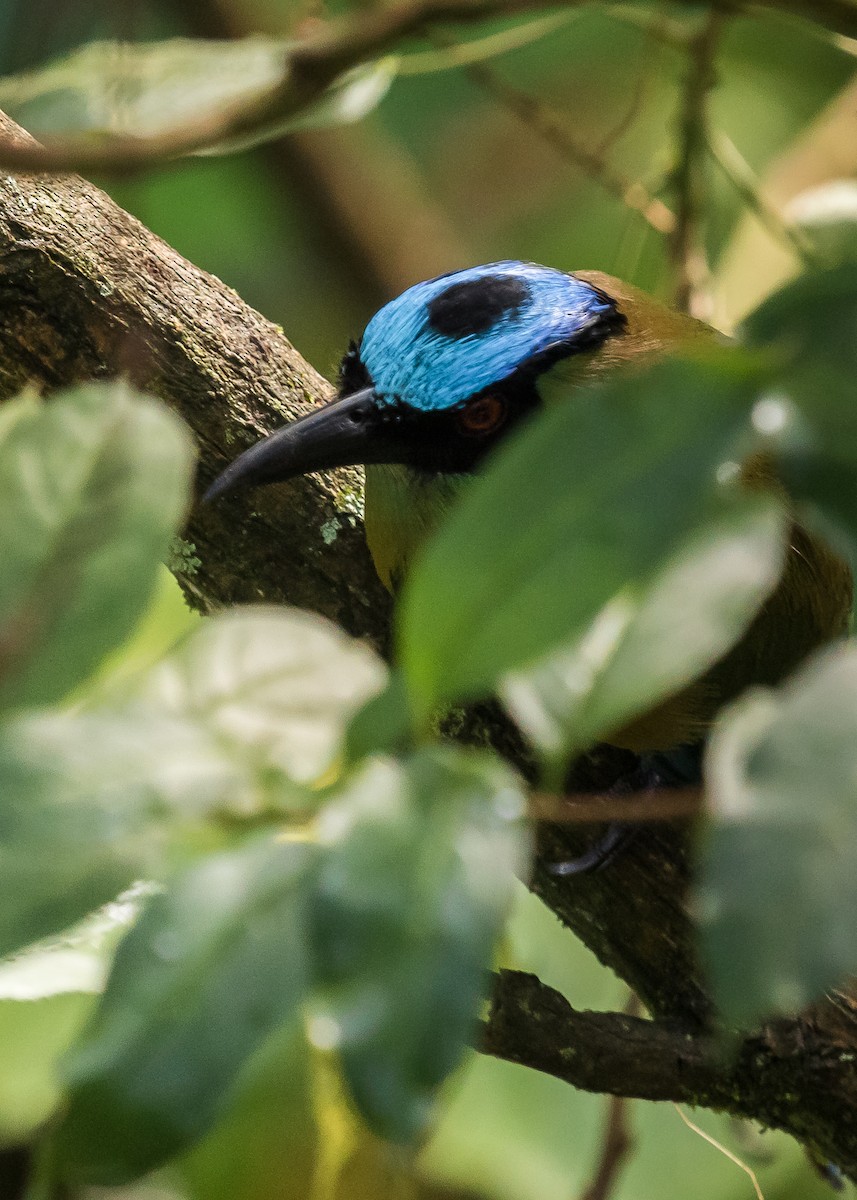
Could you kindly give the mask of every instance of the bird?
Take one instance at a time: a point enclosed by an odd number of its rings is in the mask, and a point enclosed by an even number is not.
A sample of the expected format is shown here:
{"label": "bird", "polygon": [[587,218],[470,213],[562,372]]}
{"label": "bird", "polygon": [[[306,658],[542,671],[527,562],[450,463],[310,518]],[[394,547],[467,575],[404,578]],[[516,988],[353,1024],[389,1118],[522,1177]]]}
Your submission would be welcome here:
{"label": "bird", "polygon": [[[336,399],[270,435],[238,457],[217,477],[205,496],[209,501],[237,487],[280,482],[305,473],[358,464],[365,466],[365,533],[379,578],[394,594],[400,587],[416,554],[485,460],[547,403],[571,402],[577,390],[617,371],[634,369],[662,356],[710,343],[719,336],[711,327],[654,299],[642,290],[598,270],[565,271],[532,263],[508,260],[456,271],[414,285],[387,303],[370,319],[360,340],[351,343],[341,362]],[[719,709],[750,685],[775,685],[814,648],[845,633],[851,610],[851,572],[826,542],[794,520],[781,579],[738,644],[701,677],[604,740],[641,757],[643,786],[689,783],[700,774],[700,748]],[[781,490],[768,463],[758,455],[743,465],[747,486]],[[613,845],[591,857],[597,867],[609,858]],[[606,841],[620,842],[615,829]]]}

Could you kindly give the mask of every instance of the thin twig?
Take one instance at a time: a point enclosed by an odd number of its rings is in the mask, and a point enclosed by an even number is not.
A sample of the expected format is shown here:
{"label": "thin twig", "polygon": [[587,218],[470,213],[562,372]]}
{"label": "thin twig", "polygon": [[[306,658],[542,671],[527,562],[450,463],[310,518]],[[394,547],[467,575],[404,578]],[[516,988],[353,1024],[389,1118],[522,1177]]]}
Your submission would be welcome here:
{"label": "thin twig", "polygon": [[819,266],[819,259],[812,246],[811,242],[800,229],[787,221],[773,204],[767,200],[755,174],[732,140],[722,131],[709,130],[707,137],[709,150],[714,161],[736,191],[745,206],[758,218],[768,231],[791,249],[807,267]]}
{"label": "thin twig", "polygon": [[528,812],[532,819],[557,824],[593,823],[603,821],[620,821],[627,823],[679,820],[698,816],[703,810],[703,791],[699,788],[674,789],[662,788],[640,794],[628,796],[619,796],[609,793],[587,793],[565,796],[536,792],[529,797]]}
{"label": "thin twig", "polygon": [[710,9],[696,37],[689,43],[687,68],[678,119],[677,141],[678,153],[672,182],[675,198],[676,223],[670,241],[670,254],[676,279],[675,302],[677,307],[694,315],[704,317],[707,313],[704,294],[708,280],[708,269],[700,230],[704,205],[702,174],[707,143],[708,99],[716,80],[714,61],[726,15],[722,8],[715,6]]}
{"label": "thin twig", "polygon": [[[579,1200],[608,1200],[636,1144],[630,1125],[630,1103],[627,1097],[614,1095],[609,1098],[607,1119],[601,1153],[593,1179],[582,1194]],[[640,1002],[632,992],[623,1011],[628,1016],[636,1017],[640,1015]]]}
{"label": "thin twig", "polygon": [[664,203],[650,194],[641,182],[627,179],[612,168],[602,153],[583,145],[569,134],[563,121],[541,101],[503,81],[493,69],[481,63],[474,63],[465,68],[466,75],[535,132],[566,162],[580,169],[622,203],[642,215],[648,224],[661,234],[670,234],[675,224],[674,215]]}
{"label": "thin twig", "polygon": [[678,1104],[674,1104],[674,1108],[686,1126],[726,1157],[749,1176],[758,1200],[765,1200],[756,1175],[754,1171],[736,1155],[715,1138],[703,1130],[682,1111]]}

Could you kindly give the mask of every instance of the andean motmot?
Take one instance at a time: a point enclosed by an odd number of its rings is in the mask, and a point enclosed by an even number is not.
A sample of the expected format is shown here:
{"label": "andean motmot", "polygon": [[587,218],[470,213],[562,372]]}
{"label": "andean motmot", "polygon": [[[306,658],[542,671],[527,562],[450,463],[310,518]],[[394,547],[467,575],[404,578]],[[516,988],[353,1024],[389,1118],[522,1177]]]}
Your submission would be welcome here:
{"label": "andean motmot", "polygon": [[[228,466],[207,492],[211,498],[235,487],[283,481],[300,474],[353,464],[366,465],[365,524],[367,541],[380,579],[395,592],[416,550],[436,526],[468,478],[496,446],[545,403],[572,402],[576,389],[606,372],[713,338],[712,328],[667,307],[632,286],[598,271],[565,272],[529,263],[506,261],[455,272],[411,287],[379,310],[343,358],[337,399],[261,441]],[[606,740],[642,754],[699,746],[718,708],[750,684],[775,684],[815,647],[845,631],[851,607],[851,577],[847,565],[821,539],[794,522],[782,579],[738,645],[698,680]],[[764,466],[747,467],[750,485],[775,485]]]}

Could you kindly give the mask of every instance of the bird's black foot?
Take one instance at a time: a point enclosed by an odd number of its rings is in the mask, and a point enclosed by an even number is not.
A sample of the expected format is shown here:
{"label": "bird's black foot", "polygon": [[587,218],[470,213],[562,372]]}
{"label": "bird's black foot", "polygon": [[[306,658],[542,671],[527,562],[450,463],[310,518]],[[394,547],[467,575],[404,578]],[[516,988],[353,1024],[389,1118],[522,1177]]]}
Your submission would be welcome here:
{"label": "bird's black foot", "polygon": [[585,852],[576,858],[552,864],[547,868],[550,874],[561,877],[593,873],[606,867],[624,852],[637,835],[640,826],[635,824],[616,822],[611,822],[603,836],[599,839]]}

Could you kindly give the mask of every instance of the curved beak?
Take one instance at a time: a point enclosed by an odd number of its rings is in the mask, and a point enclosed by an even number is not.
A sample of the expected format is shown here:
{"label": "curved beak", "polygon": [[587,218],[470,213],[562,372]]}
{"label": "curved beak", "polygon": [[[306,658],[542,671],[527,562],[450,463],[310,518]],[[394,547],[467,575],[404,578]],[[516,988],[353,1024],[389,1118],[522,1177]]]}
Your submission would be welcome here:
{"label": "curved beak", "polygon": [[334,401],[277,431],[243,453],[218,476],[205,493],[203,500],[209,501],[237,487],[250,487],[287,480],[300,475],[329,468],[372,462],[397,462],[401,449],[372,419],[377,413],[377,396],[371,387]]}

